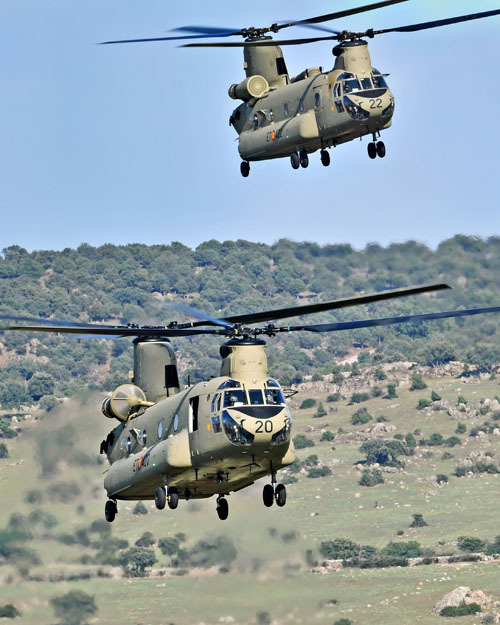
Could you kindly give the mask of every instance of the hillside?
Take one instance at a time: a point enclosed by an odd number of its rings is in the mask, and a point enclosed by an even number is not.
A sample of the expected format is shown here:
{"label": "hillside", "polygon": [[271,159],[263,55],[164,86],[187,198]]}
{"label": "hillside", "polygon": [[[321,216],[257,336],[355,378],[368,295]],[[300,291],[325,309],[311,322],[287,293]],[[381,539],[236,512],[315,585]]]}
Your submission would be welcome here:
{"label": "hillside", "polygon": [[[101,481],[105,466],[97,464],[96,450],[110,423],[98,413],[99,397],[89,396],[56,408],[39,420],[19,420],[20,436],[8,441],[9,458],[0,460],[0,490],[3,503],[0,512],[0,535],[5,542],[5,531],[27,531],[30,538],[21,545],[32,552],[0,559],[0,604],[13,603],[22,614],[14,622],[35,625],[54,621],[50,599],[77,588],[96,598],[96,622],[105,625],[121,622],[182,625],[230,623],[262,625],[268,616],[278,625],[308,623],[329,625],[344,617],[356,625],[400,625],[402,612],[406,622],[427,625],[442,622],[430,611],[443,595],[459,586],[472,586],[499,600],[499,560],[491,556],[488,562],[462,562],[411,567],[343,568],[319,575],[326,543],[340,539],[380,552],[391,543],[403,546],[414,540],[429,559],[441,554],[468,555],[458,537],[478,540],[483,551],[498,552],[496,519],[499,515],[500,389],[497,375],[473,373],[462,363],[451,363],[436,370],[404,362],[365,367],[320,381],[302,383],[291,402],[295,434],[314,446],[298,449],[298,463],[280,476],[288,482],[289,500],[285,509],[262,507],[261,484],[231,496],[229,520],[223,523],[216,518],[214,501],[182,502],[177,511],[157,511],[151,502],[146,502],[147,515],[133,514],[135,503],[123,504],[108,536],[100,523],[105,499]],[[157,560],[145,577],[123,577],[120,556],[137,541],[146,532],[152,532],[151,549]],[[397,443],[412,451],[408,454],[396,453],[396,466],[357,464],[367,458],[360,446],[367,442]],[[358,483],[366,468],[381,471],[384,482],[372,487]],[[427,525],[410,528],[415,515],[422,515]],[[480,622],[474,615],[456,621],[468,625]],[[159,545],[171,544],[179,541],[168,554]],[[327,469],[322,476],[312,469]]]}

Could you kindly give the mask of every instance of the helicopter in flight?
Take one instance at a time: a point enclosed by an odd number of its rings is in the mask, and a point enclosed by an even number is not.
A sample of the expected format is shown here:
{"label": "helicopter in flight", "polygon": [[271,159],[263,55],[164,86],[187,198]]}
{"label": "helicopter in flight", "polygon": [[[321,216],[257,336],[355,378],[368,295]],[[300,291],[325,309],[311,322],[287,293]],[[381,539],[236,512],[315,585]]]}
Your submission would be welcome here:
{"label": "helicopter in flight", "polygon": [[[340,31],[321,25],[325,22],[401,3],[408,0],[385,0],[367,5],[295,21],[277,22],[265,27],[230,28],[207,26],[184,26],[173,30],[188,34],[176,36],[108,41],[102,44],[113,44],[213,38],[243,37],[244,42],[224,41],[187,43],[182,47],[243,47],[245,79],[230,86],[228,91],[230,98],[243,101],[230,115],[229,122],[238,134],[238,148],[241,159],[240,170],[243,177],[249,177],[251,162],[288,157],[294,169],[309,167],[309,154],[320,150],[321,163],[327,167],[330,163],[330,148],[366,136],[373,137],[367,146],[370,159],[387,155],[384,142],[379,140],[381,132],[391,126],[395,105],[394,97],[387,83],[385,74],[373,67],[366,40],[381,34],[396,32],[414,32],[488,17],[500,14],[500,9],[380,30],[368,29],[361,32]],[[323,71],[321,67],[307,68],[294,77],[289,76],[281,46],[305,44],[329,40],[337,41],[332,51],[336,61],[332,70]],[[271,35],[293,26],[309,27],[329,34],[316,37],[274,40]]]}
{"label": "helicopter in flight", "polygon": [[[103,482],[108,498],[105,507],[105,518],[110,523],[116,518],[118,500],[155,500],[157,509],[176,509],[180,499],[189,500],[216,496],[216,511],[221,520],[227,519],[229,511],[227,497],[267,476],[271,479],[262,489],[263,504],[270,508],[274,502],[280,507],[286,505],[286,486],[277,480],[277,472],[295,461],[292,437],[292,417],[280,384],[269,375],[263,337],[299,331],[321,333],[500,312],[500,306],[342,322],[277,326],[274,321],[451,288],[443,283],[397,289],[343,299],[288,308],[215,318],[188,307],[176,307],[200,320],[186,323],[171,322],[164,326],[103,325],[4,315],[0,318],[17,322],[1,330],[70,334],[82,338],[105,338],[134,337],[134,366],[131,380],[115,389],[102,403],[102,414],[119,422],[101,443],[100,454],[106,454],[110,465]],[[170,338],[217,335],[227,339],[220,349],[222,360],[220,376],[181,389],[175,355]]]}

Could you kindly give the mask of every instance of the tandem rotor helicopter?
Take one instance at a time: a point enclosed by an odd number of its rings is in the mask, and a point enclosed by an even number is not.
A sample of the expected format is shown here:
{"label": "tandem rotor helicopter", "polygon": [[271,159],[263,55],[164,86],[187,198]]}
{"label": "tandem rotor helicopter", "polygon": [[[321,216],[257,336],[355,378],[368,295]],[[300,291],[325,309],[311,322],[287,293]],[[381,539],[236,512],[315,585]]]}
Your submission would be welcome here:
{"label": "tandem rotor helicopter", "polygon": [[[251,162],[278,158],[289,157],[293,168],[308,167],[310,154],[319,150],[322,164],[327,167],[330,163],[330,148],[370,134],[373,140],[367,144],[370,159],[386,156],[386,145],[379,139],[381,131],[391,126],[394,109],[394,99],[383,74],[372,66],[367,41],[377,35],[393,32],[412,32],[499,15],[500,9],[381,30],[368,29],[362,32],[339,31],[320,25],[325,22],[407,1],[403,0],[386,0],[372,4],[300,20],[276,23],[266,27],[231,28],[203,26],[184,26],[173,30],[189,34],[176,36],[108,41],[102,44],[110,44],[211,38],[244,37],[244,42],[203,42],[186,44],[182,47],[243,47],[246,79],[229,87],[229,97],[244,102],[231,113],[229,122],[238,134],[238,147],[241,158],[240,169],[243,178],[249,175]],[[333,69],[325,72],[321,67],[306,69],[294,77],[290,77],[281,48],[285,45],[297,45],[330,40],[337,42],[332,51],[335,61]],[[330,34],[308,38],[273,40],[271,35],[291,26],[310,27]]]}
{"label": "tandem rotor helicopter", "polygon": [[[177,508],[179,499],[189,500],[216,496],[216,510],[221,521],[228,518],[228,495],[251,485],[258,479],[270,476],[270,482],[263,487],[263,504],[269,508],[275,502],[280,508],[286,504],[286,487],[277,481],[277,471],[294,462],[295,456],[291,434],[292,417],[279,383],[269,375],[263,337],[298,331],[321,333],[500,312],[500,306],[344,322],[277,326],[273,321],[451,288],[444,283],[398,289],[302,306],[215,318],[190,308],[178,306],[179,310],[200,320],[187,323],[171,322],[164,326],[102,325],[4,315],[0,318],[18,322],[1,329],[28,332],[48,332],[100,338],[134,337],[134,365],[132,381],[118,387],[101,405],[104,415],[119,422],[101,443],[100,453],[106,453],[110,466],[103,483],[108,496],[105,506],[105,519],[111,523],[116,516],[118,500],[154,500],[157,508]],[[181,390],[175,356],[169,338],[217,335],[227,339],[220,349],[222,360],[220,376]]]}

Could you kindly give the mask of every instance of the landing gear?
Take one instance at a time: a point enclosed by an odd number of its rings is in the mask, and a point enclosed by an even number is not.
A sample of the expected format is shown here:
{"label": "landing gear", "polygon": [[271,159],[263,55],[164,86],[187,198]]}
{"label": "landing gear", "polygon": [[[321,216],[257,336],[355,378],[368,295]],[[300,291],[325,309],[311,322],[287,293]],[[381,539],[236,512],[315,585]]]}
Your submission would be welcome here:
{"label": "landing gear", "polygon": [[328,151],[323,149],[320,154],[321,159],[321,163],[326,167],[330,165],[330,155]]}
{"label": "landing gear", "polygon": [[278,484],[275,489],[274,495],[276,502],[276,504],[280,507],[281,507],[285,506],[286,502],[286,488],[284,484]]}
{"label": "landing gear", "polygon": [[167,499],[165,488],[163,487],[158,487],[155,492],[155,504],[158,510],[162,510],[165,508],[166,502],[166,497]]}
{"label": "landing gear", "polygon": [[226,499],[222,496],[219,496],[217,500],[217,505],[216,509],[218,516],[220,520],[226,520],[228,517],[228,503]]}
{"label": "landing gear", "polygon": [[282,484],[278,484],[275,488],[273,484],[266,484],[263,489],[263,502],[266,507],[271,507],[275,501],[279,507],[283,507],[286,503],[286,487]]}
{"label": "landing gear", "polygon": [[299,154],[295,152],[290,155],[291,165],[293,169],[297,169],[299,168],[301,163],[300,160]]}
{"label": "landing gear", "polygon": [[177,488],[173,487],[169,487],[168,490],[167,495],[167,499],[168,505],[170,509],[176,509],[178,505],[179,497]]}
{"label": "landing gear", "polygon": [[376,143],[374,142],[370,142],[367,147],[368,155],[370,158],[371,159],[375,159],[377,155],[377,150]]}
{"label": "landing gear", "polygon": [[300,164],[302,168],[307,168],[309,164],[309,158],[307,153],[305,149],[300,152],[299,158]]}
{"label": "landing gear", "polygon": [[269,484],[266,484],[263,489],[263,500],[264,504],[266,507],[270,507],[273,505],[274,501],[274,489],[273,485]]}
{"label": "landing gear", "polygon": [[386,154],[386,149],[385,144],[381,141],[377,141],[377,134],[380,136],[380,133],[373,133],[373,141],[368,144],[367,148],[368,154],[371,159],[375,159],[378,155],[380,158],[384,158]]}
{"label": "landing gear", "polygon": [[240,164],[240,171],[242,176],[244,177],[248,177],[250,172],[250,165],[248,161],[242,161]]}
{"label": "landing gear", "polygon": [[381,158],[385,157],[386,153],[386,149],[385,145],[382,141],[378,141],[376,145],[377,155]]}
{"label": "landing gear", "polygon": [[112,500],[108,500],[105,505],[105,517],[106,521],[110,523],[113,522],[117,513],[117,506],[116,502]]}

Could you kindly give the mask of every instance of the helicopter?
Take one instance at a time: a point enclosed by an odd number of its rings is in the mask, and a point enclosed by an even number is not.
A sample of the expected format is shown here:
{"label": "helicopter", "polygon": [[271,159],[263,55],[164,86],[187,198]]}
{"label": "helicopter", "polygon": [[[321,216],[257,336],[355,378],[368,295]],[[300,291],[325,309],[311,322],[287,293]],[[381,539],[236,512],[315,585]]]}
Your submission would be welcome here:
{"label": "helicopter", "polygon": [[[240,170],[243,177],[249,177],[251,162],[289,157],[293,169],[309,167],[309,154],[320,150],[320,161],[325,166],[329,166],[331,161],[329,149],[368,135],[373,138],[367,145],[368,156],[372,159],[386,157],[386,145],[379,139],[382,131],[390,127],[395,108],[395,99],[387,83],[385,74],[372,66],[367,40],[378,35],[393,32],[412,32],[499,15],[500,9],[381,30],[368,29],[361,32],[332,30],[321,23],[401,3],[408,0],[385,0],[359,7],[294,21],[276,22],[266,27],[229,28],[206,26],[184,26],[172,30],[190,34],[175,36],[107,41],[102,44],[113,44],[243,36],[244,42],[201,42],[185,44],[181,47],[243,47],[245,79],[230,86],[228,92],[230,98],[243,101],[230,115],[229,122],[238,135],[238,148],[241,159]],[[294,77],[289,75],[281,47],[285,45],[298,45],[330,40],[337,42],[332,51],[335,61],[333,69],[325,72],[321,67],[307,68]],[[329,33],[328,35],[304,38],[273,40],[271,35],[291,26],[307,27]]]}
{"label": "helicopter", "polygon": [[[242,490],[267,475],[271,480],[263,486],[262,497],[264,505],[284,507],[287,497],[285,484],[278,483],[277,472],[294,462],[295,455],[292,437],[292,418],[282,387],[269,373],[263,337],[299,331],[321,333],[500,312],[500,306],[330,323],[277,326],[274,321],[452,288],[446,284],[439,283],[390,290],[347,298],[286,308],[214,318],[187,306],[176,305],[177,310],[199,319],[185,323],[173,321],[163,326],[105,325],[6,315],[0,318],[17,322],[1,330],[69,334],[81,338],[133,338],[134,366],[130,381],[117,388],[101,402],[103,415],[119,422],[101,443],[100,454],[106,454],[109,464],[103,484],[108,496],[105,506],[105,519],[112,523],[118,511],[117,500],[154,500],[158,510],[178,508],[179,499],[189,500],[216,496],[216,513],[222,521],[229,517],[228,494]],[[215,334],[227,339],[219,349],[222,360],[220,376],[181,389],[175,354],[169,339]]]}

